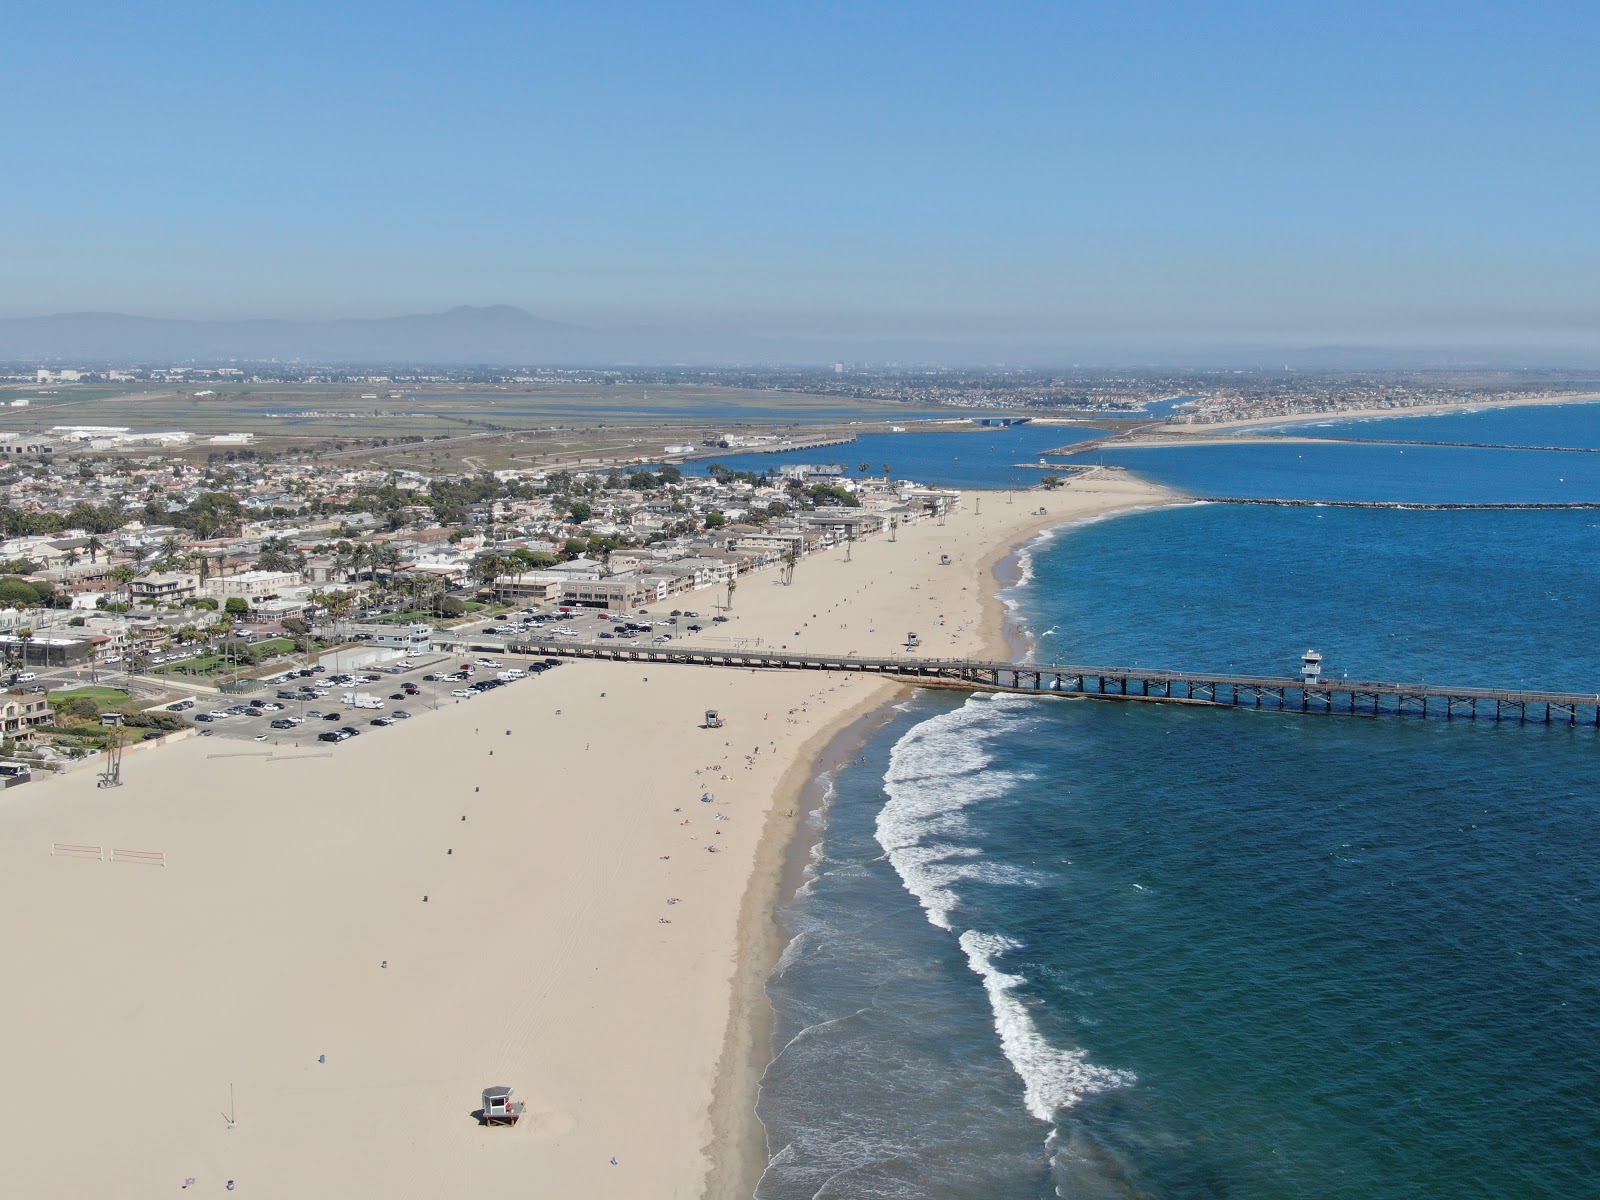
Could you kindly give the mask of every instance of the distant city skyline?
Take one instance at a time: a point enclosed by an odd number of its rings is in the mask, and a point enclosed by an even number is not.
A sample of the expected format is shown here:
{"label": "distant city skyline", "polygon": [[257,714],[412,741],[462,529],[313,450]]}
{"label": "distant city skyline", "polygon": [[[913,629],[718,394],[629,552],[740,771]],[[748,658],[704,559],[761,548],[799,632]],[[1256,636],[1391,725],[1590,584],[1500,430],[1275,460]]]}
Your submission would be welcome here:
{"label": "distant city skyline", "polygon": [[1600,235],[1591,213],[1600,184],[1600,103],[1588,86],[1600,15],[1579,6],[1360,4],[1292,12],[1271,4],[1132,4],[1104,10],[1040,4],[818,4],[782,11],[730,6],[317,6],[293,0],[267,10],[28,6],[9,20],[13,54],[1,82],[13,165],[0,200],[0,317],[91,311],[198,320],[380,318],[497,304],[600,330],[638,327],[740,338],[1059,348],[1063,354],[1234,345],[1429,347],[1600,355]]}

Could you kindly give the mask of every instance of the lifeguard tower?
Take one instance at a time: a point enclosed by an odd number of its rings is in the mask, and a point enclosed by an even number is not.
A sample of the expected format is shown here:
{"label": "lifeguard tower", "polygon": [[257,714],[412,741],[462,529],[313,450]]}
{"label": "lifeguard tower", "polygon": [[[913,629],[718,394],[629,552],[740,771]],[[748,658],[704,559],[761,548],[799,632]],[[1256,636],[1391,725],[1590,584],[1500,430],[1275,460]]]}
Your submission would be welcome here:
{"label": "lifeguard tower", "polygon": [[723,727],[723,721],[718,710],[705,710],[703,728],[712,729]]}
{"label": "lifeguard tower", "polygon": [[1301,679],[1306,685],[1314,685],[1320,683],[1321,677],[1323,656],[1317,651],[1308,649],[1302,657]]}
{"label": "lifeguard tower", "polygon": [[484,1089],[482,1096],[482,1108],[480,1112],[480,1123],[486,1126],[499,1125],[515,1125],[522,1115],[525,1105],[523,1101],[512,1099],[513,1089],[505,1086],[495,1086]]}

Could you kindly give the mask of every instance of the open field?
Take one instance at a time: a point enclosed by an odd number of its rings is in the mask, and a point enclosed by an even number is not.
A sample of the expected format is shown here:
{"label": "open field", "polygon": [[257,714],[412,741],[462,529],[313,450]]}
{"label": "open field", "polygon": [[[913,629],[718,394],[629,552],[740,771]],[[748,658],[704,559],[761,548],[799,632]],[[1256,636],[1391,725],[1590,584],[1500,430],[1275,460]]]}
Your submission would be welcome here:
{"label": "open field", "polygon": [[202,434],[243,431],[298,440],[422,436],[548,428],[681,425],[701,432],[734,423],[797,423],[903,419],[912,413],[903,406],[828,396],[713,387],[574,384],[548,385],[454,385],[432,388],[350,384],[208,383],[201,385],[8,385],[0,388],[0,402],[26,397],[27,408],[0,408],[0,430],[38,429],[60,424],[128,425],[141,430],[187,429]]}
{"label": "open field", "polygon": [[[511,469],[592,461],[659,461],[665,445],[698,444],[710,433],[756,430],[805,436],[836,435],[922,419],[960,419],[957,410],[931,412],[840,397],[715,387],[575,384],[451,386],[447,389],[348,384],[208,384],[202,385],[8,385],[0,388],[0,431],[46,432],[57,425],[109,425],[145,432],[186,430],[200,438],[240,432],[256,435],[249,449],[261,454],[308,452],[351,464],[442,471]],[[229,449],[201,442],[183,448],[130,447],[121,452],[132,456],[160,453],[199,462]],[[27,397],[28,407],[10,408],[7,401]]]}

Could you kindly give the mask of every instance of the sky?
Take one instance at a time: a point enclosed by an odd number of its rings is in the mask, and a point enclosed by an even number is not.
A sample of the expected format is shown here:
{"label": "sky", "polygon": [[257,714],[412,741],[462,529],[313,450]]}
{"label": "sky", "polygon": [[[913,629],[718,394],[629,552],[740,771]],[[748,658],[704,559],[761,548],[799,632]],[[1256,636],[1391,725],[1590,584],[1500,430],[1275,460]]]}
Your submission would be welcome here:
{"label": "sky", "polygon": [[556,320],[725,330],[774,336],[849,335],[1061,344],[1143,342],[1600,345],[1600,6],[1580,3],[940,3],[474,3],[73,3],[11,4],[0,49],[0,317],[91,310],[191,318],[380,316],[504,302]]}

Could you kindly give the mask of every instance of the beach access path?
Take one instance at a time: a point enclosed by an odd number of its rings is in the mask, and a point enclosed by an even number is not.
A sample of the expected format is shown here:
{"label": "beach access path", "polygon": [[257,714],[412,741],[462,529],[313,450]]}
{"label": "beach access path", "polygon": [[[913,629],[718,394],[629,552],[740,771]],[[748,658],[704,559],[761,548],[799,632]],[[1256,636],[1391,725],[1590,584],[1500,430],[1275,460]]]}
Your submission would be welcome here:
{"label": "beach access path", "polygon": [[[121,788],[97,790],[92,771],[7,790],[0,799],[0,901],[12,915],[0,932],[0,1018],[10,1030],[0,1111],[10,1189],[16,1195],[164,1197],[181,1190],[298,1197],[436,1197],[512,1191],[575,1197],[747,1196],[762,1149],[752,1101],[765,1058],[763,981],[778,949],[773,917],[786,850],[802,820],[797,797],[833,732],[898,693],[886,680],[580,661],[338,746],[290,751],[199,737],[128,759]],[[1124,473],[1082,476],[1058,491],[970,494],[942,527],[932,520],[801,560],[789,587],[773,571],[743,578],[721,635],[828,652],[891,653],[916,629],[928,654],[995,653],[1004,649],[991,569],[1009,548],[1046,525],[1170,498]],[[488,1085],[511,1085],[529,1109],[517,1128],[481,1128],[471,1116]],[[700,728],[707,708],[722,712],[724,728]],[[56,844],[102,851],[51,853]]]}

